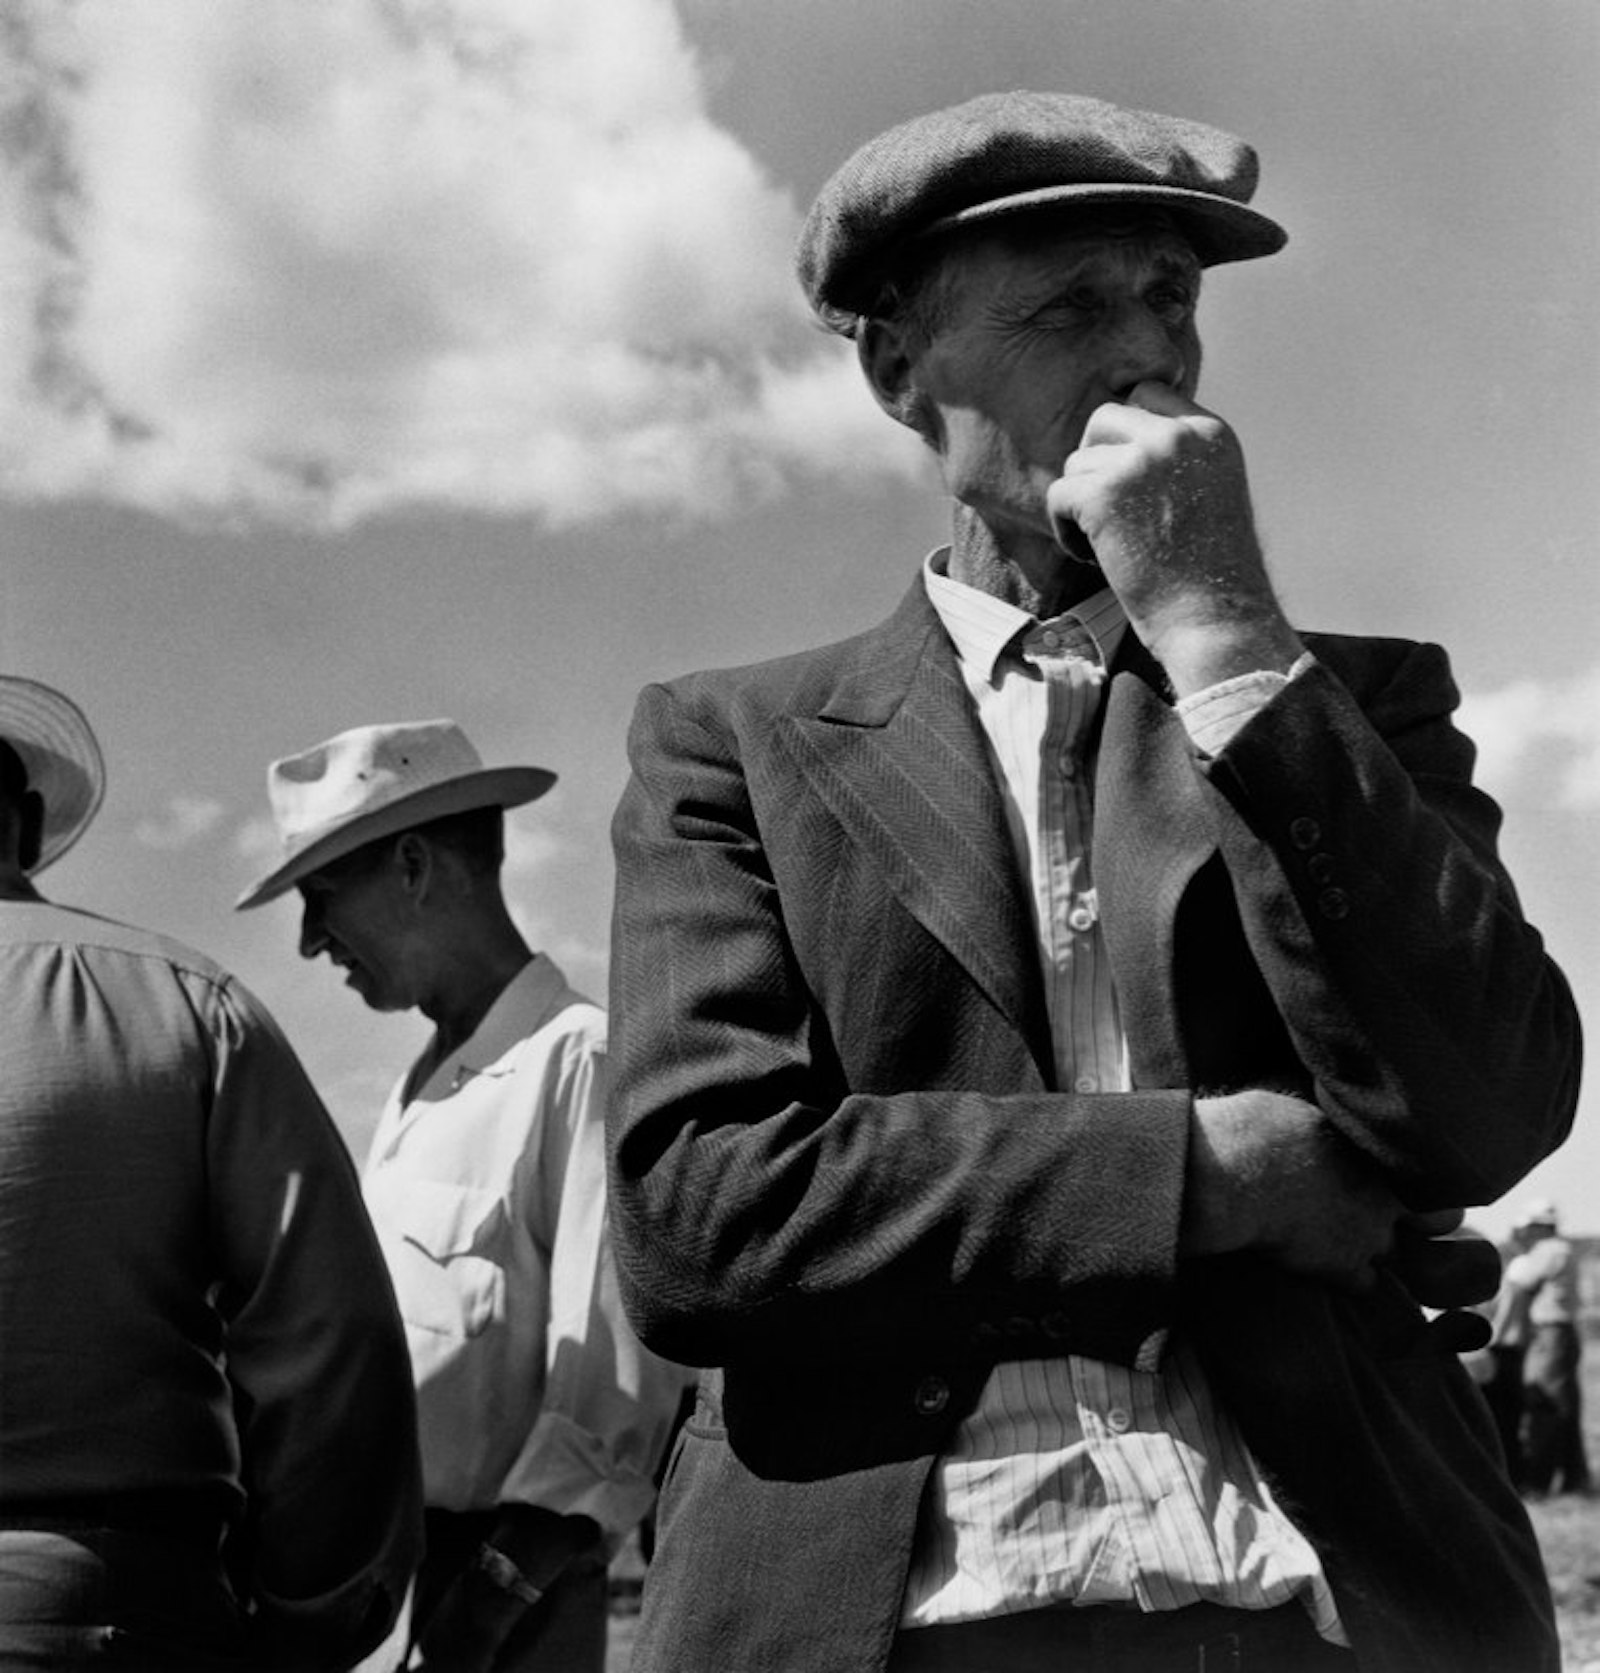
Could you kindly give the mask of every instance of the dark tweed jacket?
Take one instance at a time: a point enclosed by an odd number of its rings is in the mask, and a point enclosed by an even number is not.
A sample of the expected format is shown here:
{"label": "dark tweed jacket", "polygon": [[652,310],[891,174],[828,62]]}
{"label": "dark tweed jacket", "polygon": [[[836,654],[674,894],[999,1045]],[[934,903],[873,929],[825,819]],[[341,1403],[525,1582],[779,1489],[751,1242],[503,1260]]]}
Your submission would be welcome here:
{"label": "dark tweed jacket", "polygon": [[1178,1265],[1176,1247],[1191,1092],[1269,1084],[1310,1094],[1418,1207],[1482,1203],[1499,1195],[1564,1136],[1575,1104],[1579,1050],[1575,1010],[1495,855],[1498,810],[1470,785],[1471,746],[1448,720],[1457,698],[1442,651],[1402,641],[1309,636],[1317,661],[1211,761],[1195,754],[1150,660],[1130,634],[1103,710],[1092,865],[1136,1076],[1131,1094],[1057,1091],[1030,922],[978,724],[951,649],[918,582],[889,623],[845,643],[750,669],[695,675],[642,694],[630,742],[634,773],[614,820],[618,869],[613,968],[612,1206],[624,1288],[641,1335],[663,1355],[716,1368],[672,1464],[635,1662],[637,1673],[864,1673],[885,1665],[926,1473],[998,1358],[1078,1353],[1127,1364],[1159,1329],[1187,1332],[1263,1465],[1323,1556],[1364,1673],[1530,1673],[1557,1665],[1551,1610],[1537,1549],[1478,1396],[1452,1353],[1392,1280],[1358,1299],[1288,1276],[1257,1256]]}

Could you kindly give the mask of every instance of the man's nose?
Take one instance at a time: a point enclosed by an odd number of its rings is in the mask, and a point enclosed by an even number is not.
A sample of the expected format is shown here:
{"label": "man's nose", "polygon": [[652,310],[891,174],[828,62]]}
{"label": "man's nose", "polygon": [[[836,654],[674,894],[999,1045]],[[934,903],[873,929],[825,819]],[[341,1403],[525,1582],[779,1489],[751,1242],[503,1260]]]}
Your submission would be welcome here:
{"label": "man's nose", "polygon": [[313,959],[328,947],[328,938],[312,905],[308,902],[303,911],[298,951],[303,958]]}
{"label": "man's nose", "polygon": [[1121,309],[1111,327],[1109,381],[1118,398],[1122,398],[1139,383],[1148,380],[1164,383],[1175,389],[1181,388],[1188,369],[1185,354],[1170,327],[1142,304],[1135,303]]}

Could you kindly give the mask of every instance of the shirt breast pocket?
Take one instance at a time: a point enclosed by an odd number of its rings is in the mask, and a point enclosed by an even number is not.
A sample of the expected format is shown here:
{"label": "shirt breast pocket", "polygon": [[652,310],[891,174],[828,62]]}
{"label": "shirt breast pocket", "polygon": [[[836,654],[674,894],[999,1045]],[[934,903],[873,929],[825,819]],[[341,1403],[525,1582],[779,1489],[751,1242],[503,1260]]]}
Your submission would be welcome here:
{"label": "shirt breast pocket", "polygon": [[391,1199],[392,1221],[399,1229],[394,1280],[400,1312],[409,1327],[458,1339],[476,1337],[505,1316],[505,1275],[500,1253],[504,1217],[500,1198],[493,1192],[452,1184],[412,1179]]}

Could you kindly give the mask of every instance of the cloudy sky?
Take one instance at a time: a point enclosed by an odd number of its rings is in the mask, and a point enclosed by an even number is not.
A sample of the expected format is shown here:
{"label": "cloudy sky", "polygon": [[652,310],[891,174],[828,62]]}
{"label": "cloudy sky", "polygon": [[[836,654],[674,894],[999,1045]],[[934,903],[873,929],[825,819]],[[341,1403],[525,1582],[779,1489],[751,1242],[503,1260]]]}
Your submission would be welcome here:
{"label": "cloudy sky", "polygon": [[[1290,612],[1307,625],[1435,638],[1450,647],[1526,904],[1576,984],[1592,1037],[1600,1035],[1600,470],[1600,10],[1589,0],[482,0],[478,0],[0,0],[0,667],[59,684],[87,708],[109,755],[112,788],[92,834],[44,880],[54,895],[169,930],[231,964],[280,1016],[357,1150],[422,1025],[368,1014],[328,968],[298,961],[291,903],[235,916],[231,899],[271,861],[263,782],[267,761],[363,721],[455,717],[491,762],[534,761],[562,775],[554,793],[513,820],[511,886],[520,920],[582,986],[603,995],[611,871],[605,826],[624,777],[623,732],[640,684],[688,667],[756,658],[855,630],[891,609],[947,515],[925,463],[859,389],[848,347],[810,327],[791,276],[792,240],[809,197],[860,140],[917,111],[1007,86],[1052,86],[1209,120],[1248,136],[1264,159],[1259,204],[1292,231],[1282,256],[1212,274],[1202,312],[1208,351],[1203,398],[1242,434],[1264,535]],[[1600,1232],[1600,1098],[1590,1093],[1577,1137],[1516,1194],[1554,1192],[1578,1229]],[[1505,1202],[1475,1217],[1498,1232]]]}

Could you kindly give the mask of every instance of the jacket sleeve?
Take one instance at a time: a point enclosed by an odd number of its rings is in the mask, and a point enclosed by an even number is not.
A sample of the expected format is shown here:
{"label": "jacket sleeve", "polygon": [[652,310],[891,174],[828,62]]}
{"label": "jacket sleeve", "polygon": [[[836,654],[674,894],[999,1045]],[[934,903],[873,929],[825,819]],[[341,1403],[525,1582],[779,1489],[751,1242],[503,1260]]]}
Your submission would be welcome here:
{"label": "jacket sleeve", "polygon": [[230,1546],[230,1561],[253,1617],[265,1665],[312,1668],[346,1666],[377,1645],[395,1619],[421,1552],[421,1488],[409,1359],[388,1275],[364,1209],[350,1156],[294,1054],[268,1015],[234,982],[215,992],[207,1019],[215,1058],[206,1143],[211,1235],[219,1272],[217,1307],[226,1324],[226,1367],[233,1394],[247,1509]]}
{"label": "jacket sleeve", "polygon": [[1439,647],[1383,641],[1356,657],[1345,642],[1313,643],[1319,660],[1274,697],[1204,769],[1225,804],[1219,836],[1250,946],[1330,1119],[1391,1174],[1414,1207],[1467,1206],[1495,1199],[1564,1138],[1574,1114],[1580,1063],[1579,1025],[1569,989],[1524,915],[1496,849],[1500,810],[1470,782],[1474,748],[1449,719],[1459,697]]}
{"label": "jacket sleeve", "polygon": [[[880,882],[832,872],[832,897],[815,880],[829,865],[811,831],[795,834],[797,782],[764,757],[760,798],[752,797],[749,759],[770,731],[766,716],[739,714],[727,693],[694,684],[642,694],[629,742],[634,773],[614,819],[617,876],[612,965],[611,1191],[623,1292],[645,1341],[667,1356],[703,1365],[853,1357],[856,1362],[1077,1351],[1129,1363],[1170,1318],[1189,1105],[1185,1093],[1063,1095],[1045,1090],[1023,1039],[962,981],[937,944],[907,917],[885,913],[886,934],[861,927]],[[798,915],[807,916],[806,943],[836,960],[828,980],[888,1030],[921,1031],[874,1085],[843,1068],[828,1019],[796,954]],[[780,892],[773,862],[776,849],[806,851],[812,887]]]}

